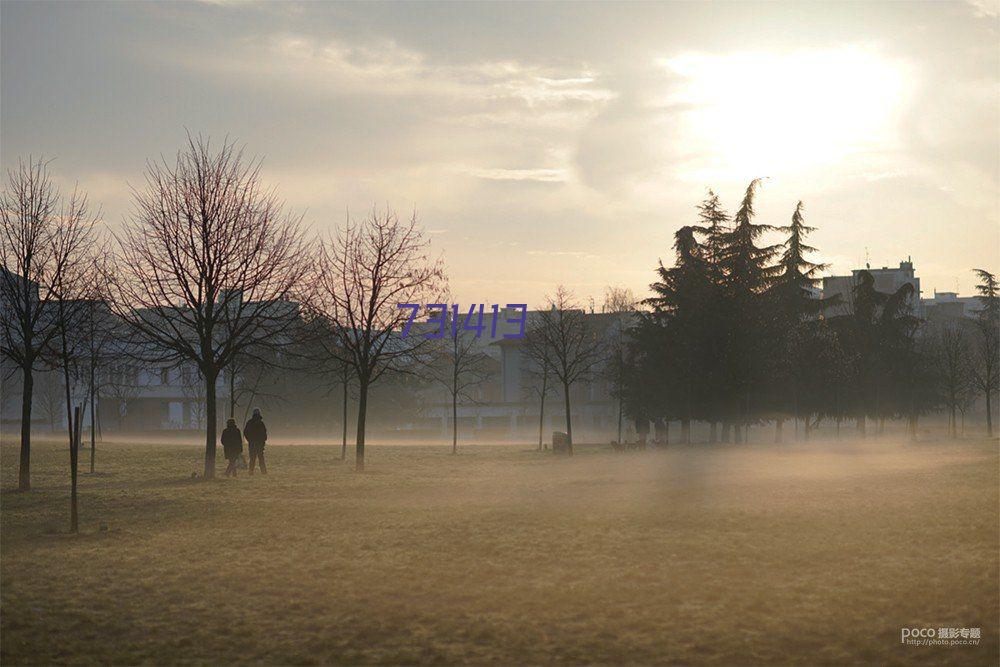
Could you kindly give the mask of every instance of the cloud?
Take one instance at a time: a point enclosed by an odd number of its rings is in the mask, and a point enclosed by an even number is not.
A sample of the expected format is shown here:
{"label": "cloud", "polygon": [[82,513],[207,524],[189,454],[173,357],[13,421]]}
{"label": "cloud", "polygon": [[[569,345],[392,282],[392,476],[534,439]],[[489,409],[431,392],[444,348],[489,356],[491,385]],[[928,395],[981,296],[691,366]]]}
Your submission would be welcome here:
{"label": "cloud", "polygon": [[504,181],[533,181],[551,183],[567,182],[568,178],[568,170],[560,168],[520,169],[475,168],[468,171],[473,175],[481,179]]}
{"label": "cloud", "polygon": [[997,18],[1000,14],[1000,0],[966,0],[978,17]]}

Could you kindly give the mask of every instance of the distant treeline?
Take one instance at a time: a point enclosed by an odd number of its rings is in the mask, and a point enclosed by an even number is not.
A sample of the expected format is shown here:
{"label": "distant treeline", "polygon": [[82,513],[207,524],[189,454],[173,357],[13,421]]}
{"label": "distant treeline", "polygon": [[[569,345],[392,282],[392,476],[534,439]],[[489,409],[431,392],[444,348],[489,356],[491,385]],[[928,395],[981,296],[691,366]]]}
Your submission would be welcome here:
{"label": "distant treeline", "polygon": [[[680,421],[683,440],[689,440],[691,421],[711,423],[711,439],[740,442],[748,425],[774,421],[779,441],[785,420],[796,419],[805,425],[805,435],[822,421],[854,421],[862,435],[870,418],[882,429],[886,420],[904,419],[915,436],[919,416],[942,409],[948,410],[953,435],[957,420],[979,396],[985,399],[988,433],[992,437],[992,404],[997,393],[1000,341],[1000,305],[995,274],[977,268],[979,295],[983,305],[976,318],[933,323],[918,318],[913,307],[918,297],[909,283],[892,293],[878,292],[872,274],[861,270],[849,296],[820,297],[817,274],[826,266],[808,259],[816,250],[804,241],[813,228],[806,226],[801,201],[785,227],[755,223],[754,198],[761,181],[752,181],[735,214],[730,217],[712,191],[699,206],[698,224],[682,227],[675,234],[676,257],[671,268],[660,265],[645,312],[641,313],[619,362],[617,389],[628,414],[642,423]],[[784,244],[764,245],[762,239],[768,231],[787,234]]]}

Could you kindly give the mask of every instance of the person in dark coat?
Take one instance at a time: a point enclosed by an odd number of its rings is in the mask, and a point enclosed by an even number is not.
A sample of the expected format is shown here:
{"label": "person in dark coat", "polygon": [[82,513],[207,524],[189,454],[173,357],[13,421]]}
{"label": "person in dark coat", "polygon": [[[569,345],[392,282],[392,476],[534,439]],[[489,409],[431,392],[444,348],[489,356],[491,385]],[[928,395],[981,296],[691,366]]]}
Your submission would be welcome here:
{"label": "person in dark coat", "polygon": [[236,476],[237,472],[237,464],[241,457],[243,448],[243,437],[234,419],[230,418],[221,436],[221,440],[223,447],[224,455],[228,462],[228,466],[225,473],[226,476]]}
{"label": "person in dark coat", "polygon": [[262,419],[260,408],[255,408],[249,421],[245,424],[244,433],[248,443],[250,457],[249,470],[249,474],[252,475],[255,467],[255,462],[259,461],[261,473],[266,475],[267,473],[264,455],[264,450],[267,438],[267,432],[266,427]]}

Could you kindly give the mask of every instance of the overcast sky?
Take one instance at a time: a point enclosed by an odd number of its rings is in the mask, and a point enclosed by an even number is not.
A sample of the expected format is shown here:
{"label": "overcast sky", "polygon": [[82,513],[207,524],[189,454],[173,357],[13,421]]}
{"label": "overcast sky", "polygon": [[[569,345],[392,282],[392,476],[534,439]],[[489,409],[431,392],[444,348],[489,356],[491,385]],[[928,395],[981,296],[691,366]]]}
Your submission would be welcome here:
{"label": "overcast sky", "polygon": [[459,302],[525,302],[535,305],[560,282],[576,291],[582,304],[614,283],[645,293],[659,257],[670,262],[673,232],[695,220],[695,206],[712,186],[732,210],[750,178],[769,177],[758,198],[760,221],[786,225],[797,200],[804,200],[807,222],[820,228],[811,240],[834,273],[846,273],[869,257],[874,267],[912,257],[924,291],[971,291],[975,266],[1000,271],[998,116],[1000,77],[996,2],[978,2],[862,3],[463,4],[177,3],[2,3],[0,11],[0,159],[6,168],[26,153],[58,158],[51,164],[60,183],[86,188],[110,225],[120,225],[147,159],[175,153],[189,131],[237,139],[264,159],[264,176],[311,226],[322,232],[377,203],[417,213],[448,265],[454,295]]}

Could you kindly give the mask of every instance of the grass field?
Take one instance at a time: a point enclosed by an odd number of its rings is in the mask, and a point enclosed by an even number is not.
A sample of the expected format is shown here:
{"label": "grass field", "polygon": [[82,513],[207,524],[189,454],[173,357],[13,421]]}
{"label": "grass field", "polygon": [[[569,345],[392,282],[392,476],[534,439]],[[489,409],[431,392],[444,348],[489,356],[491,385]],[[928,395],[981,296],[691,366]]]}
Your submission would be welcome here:
{"label": "grass field", "polygon": [[[678,446],[666,451],[618,454],[585,448],[570,460],[515,447],[468,447],[452,457],[445,447],[373,447],[364,475],[336,461],[340,449],[320,446],[270,446],[269,476],[200,482],[189,478],[200,467],[199,449],[180,445],[103,445],[99,451],[99,476],[81,475],[81,535],[68,535],[68,455],[64,445],[41,444],[33,449],[33,492],[16,493],[17,451],[13,442],[2,444],[0,657],[4,665],[66,663],[654,663],[725,664],[782,663],[997,664],[999,619],[998,445],[986,442],[907,444],[845,441],[805,446]],[[901,627],[982,627],[979,646],[912,646],[899,643]]]}

